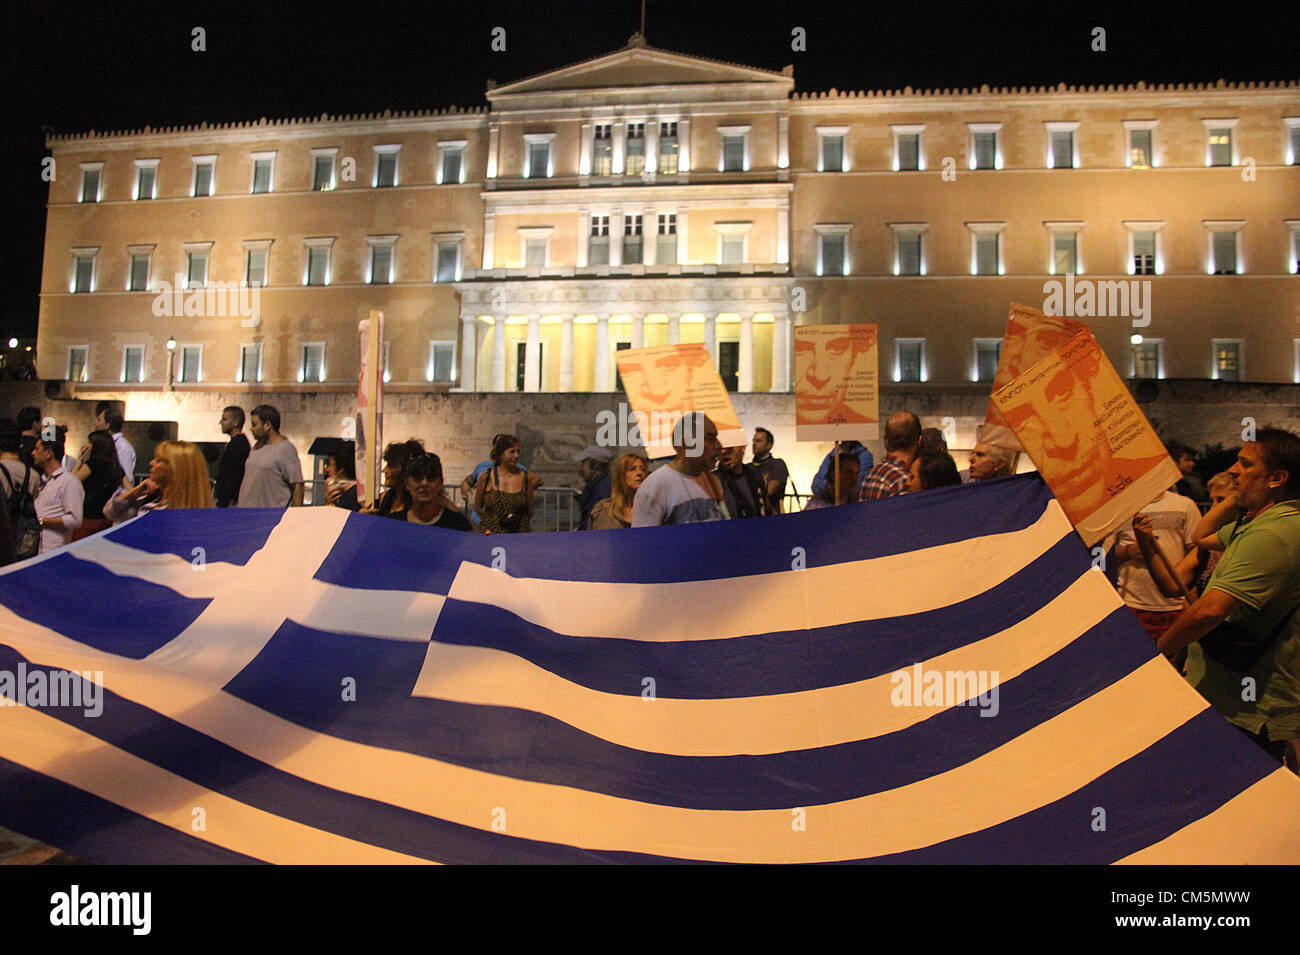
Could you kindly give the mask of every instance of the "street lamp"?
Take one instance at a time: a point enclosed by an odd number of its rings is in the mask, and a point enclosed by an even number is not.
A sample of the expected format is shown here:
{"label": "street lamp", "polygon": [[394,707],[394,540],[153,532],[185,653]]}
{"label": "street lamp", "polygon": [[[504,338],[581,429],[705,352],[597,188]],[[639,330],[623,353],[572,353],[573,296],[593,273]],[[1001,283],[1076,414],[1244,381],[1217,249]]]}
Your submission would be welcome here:
{"label": "street lamp", "polygon": [[13,349],[17,347],[19,343],[17,337],[10,337],[8,344],[9,349]]}
{"label": "street lamp", "polygon": [[176,342],[174,337],[169,337],[166,346],[168,353],[168,390],[174,390],[174,354],[176,347]]}

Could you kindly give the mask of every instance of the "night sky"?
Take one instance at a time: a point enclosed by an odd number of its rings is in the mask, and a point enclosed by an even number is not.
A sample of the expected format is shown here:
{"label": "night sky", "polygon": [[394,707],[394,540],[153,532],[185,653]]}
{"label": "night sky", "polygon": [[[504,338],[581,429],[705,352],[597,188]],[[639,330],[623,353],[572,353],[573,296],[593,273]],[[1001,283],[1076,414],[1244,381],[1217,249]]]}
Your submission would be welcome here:
{"label": "night sky", "polygon": [[[47,189],[40,177],[44,127],[70,132],[374,111],[483,105],[486,80],[505,82],[617,50],[639,26],[641,0],[503,3],[271,2],[148,3],[120,0],[99,4],[45,0],[7,5],[0,44],[4,105],[0,219],[7,251],[0,337],[35,335]],[[832,2],[791,3],[706,0],[696,3],[647,0],[647,39],[658,48],[776,70],[793,62],[798,91],[1056,84],[1300,79],[1297,4],[1292,2],[1219,4],[1220,16],[1207,19],[1202,5],[1165,3],[1070,4],[1045,1],[1035,5]],[[791,29],[807,30],[807,52],[791,51]],[[491,30],[505,27],[507,51],[491,52]],[[206,29],[206,52],[191,51],[191,29]],[[1106,53],[1090,50],[1095,26],[1106,28]]]}

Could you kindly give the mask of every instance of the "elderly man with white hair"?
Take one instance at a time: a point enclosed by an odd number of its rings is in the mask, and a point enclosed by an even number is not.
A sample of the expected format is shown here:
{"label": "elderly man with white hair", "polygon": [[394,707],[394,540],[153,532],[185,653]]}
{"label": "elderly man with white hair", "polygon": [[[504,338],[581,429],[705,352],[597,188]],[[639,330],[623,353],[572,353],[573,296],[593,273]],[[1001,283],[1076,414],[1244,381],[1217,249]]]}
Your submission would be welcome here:
{"label": "elderly man with white hair", "polygon": [[969,462],[969,482],[988,480],[1011,475],[1015,453],[1008,449],[980,442],[976,444],[970,455]]}

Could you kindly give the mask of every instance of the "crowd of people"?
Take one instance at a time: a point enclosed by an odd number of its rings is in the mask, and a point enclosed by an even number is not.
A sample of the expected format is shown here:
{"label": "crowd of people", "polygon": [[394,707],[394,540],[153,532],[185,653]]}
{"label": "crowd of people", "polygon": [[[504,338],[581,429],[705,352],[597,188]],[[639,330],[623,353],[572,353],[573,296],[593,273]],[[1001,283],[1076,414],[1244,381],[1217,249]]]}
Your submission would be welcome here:
{"label": "crowd of people", "polygon": [[[1241,449],[1232,467],[1202,482],[1192,448],[1171,444],[1168,449],[1183,477],[1116,532],[1104,545],[1114,562],[1116,590],[1161,651],[1214,706],[1264,750],[1297,771],[1300,758],[1300,437],[1267,427]],[[33,407],[0,422],[0,564],[36,555],[150,510],[220,507],[286,507],[304,504],[304,482],[296,447],[281,432],[281,415],[272,405],[257,405],[247,416],[252,443],[244,436],[245,412],[234,406],[223,409],[219,427],[229,437],[211,481],[203,450],[189,441],[158,442],[146,476],[136,482],[136,452],[124,435],[121,403],[100,402],[90,437],[76,458],[67,454],[65,428],[51,424]],[[674,457],[655,469],[644,456],[590,445],[574,457],[583,486],[576,498],[581,530],[600,530],[764,517],[783,512],[791,477],[768,429],[755,428],[750,463],[743,447],[722,448],[714,422],[694,412],[679,419],[672,435]],[[521,440],[513,434],[497,434],[485,458],[459,484],[465,504],[459,508],[446,491],[442,461],[417,438],[388,444],[383,451],[383,491],[372,505],[358,499],[353,442],[338,442],[327,462],[325,504],[420,525],[491,534],[529,533],[542,480],[521,463]],[[813,479],[805,510],[867,502],[1007,476],[1015,471],[1015,454],[1003,448],[976,443],[966,473],[959,472],[941,431],[923,427],[915,414],[900,410],[885,421],[881,462],[859,441],[840,442],[827,454]]]}

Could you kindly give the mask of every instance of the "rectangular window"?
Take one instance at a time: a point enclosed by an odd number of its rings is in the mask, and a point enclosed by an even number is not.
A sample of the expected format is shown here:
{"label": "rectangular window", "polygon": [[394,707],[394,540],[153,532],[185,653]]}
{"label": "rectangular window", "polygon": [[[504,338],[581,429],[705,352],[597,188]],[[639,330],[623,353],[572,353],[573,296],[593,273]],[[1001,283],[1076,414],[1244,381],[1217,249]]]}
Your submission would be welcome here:
{"label": "rectangular window", "polygon": [[1293,165],[1300,165],[1300,119],[1288,120],[1289,151],[1288,164]]}
{"label": "rectangular window", "polygon": [[612,174],[612,126],[608,124],[599,124],[594,127],[593,134],[591,175],[605,177]]}
{"label": "rectangular window", "polygon": [[625,144],[625,175],[641,175],[645,169],[645,130],[644,123],[628,123]]}
{"label": "rectangular window", "polygon": [[897,170],[902,171],[916,171],[920,169],[920,133],[914,132],[897,132],[896,136],[897,150]]}
{"label": "rectangular window", "polygon": [[266,286],[267,282],[268,259],[269,253],[267,248],[247,248],[246,252],[245,283],[250,288]]}
{"label": "rectangular window", "polygon": [[213,195],[214,187],[214,181],[215,159],[195,159],[193,170],[193,196],[198,197],[209,197]]}
{"label": "rectangular window", "polygon": [[207,251],[189,251],[187,255],[187,262],[186,285],[187,289],[205,288],[207,284],[208,256]]}
{"label": "rectangular window", "polygon": [[721,238],[720,264],[727,265],[737,265],[744,262],[744,245],[745,237],[741,235],[729,235],[723,234]]}
{"label": "rectangular window", "polygon": [[997,275],[1000,271],[1000,234],[996,232],[975,233],[975,275]]}
{"label": "rectangular window", "polygon": [[997,139],[998,133],[994,131],[974,131],[972,135],[973,169],[996,169],[997,149]]}
{"label": "rectangular window", "polygon": [[238,382],[261,382],[261,365],[262,343],[247,343],[240,345],[240,363],[238,371]]}
{"label": "rectangular window", "polygon": [[463,180],[463,168],[464,146],[458,145],[456,146],[440,146],[440,184],[460,184]]}
{"label": "rectangular window", "polygon": [[1051,152],[1051,168],[1074,168],[1074,163],[1073,153],[1074,149],[1074,132],[1070,130],[1050,130]]}
{"label": "rectangular window", "polygon": [[675,264],[677,259],[677,214],[658,214],[658,229],[656,243],[656,263],[661,264]]}
{"label": "rectangular window", "polygon": [[717,345],[718,349],[718,369],[719,375],[723,382],[725,390],[732,392],[738,391],[739,350],[741,344],[737,341],[719,341]]}
{"label": "rectangular window", "polygon": [[1230,275],[1237,274],[1237,233],[1233,231],[1213,231],[1212,239],[1213,273],[1217,275]]}
{"label": "rectangular window", "polygon": [[624,215],[624,230],[622,254],[622,260],[624,264],[642,264],[644,259],[643,252],[643,232],[642,215]]}
{"label": "rectangular window", "polygon": [[819,274],[829,276],[836,276],[848,274],[846,267],[846,244],[847,236],[842,233],[819,235],[821,266]]}
{"label": "rectangular window", "polygon": [[398,147],[375,147],[375,176],[374,187],[379,188],[395,187],[398,183]]}
{"label": "rectangular window", "polygon": [[264,194],[272,192],[273,157],[253,158],[253,172],[251,194]]}
{"label": "rectangular window", "polygon": [[92,167],[83,167],[80,195],[80,202],[85,203],[91,203],[98,202],[100,197],[100,189],[102,164],[98,164]]}
{"label": "rectangular window", "polygon": [[900,232],[896,234],[897,252],[897,275],[916,276],[921,274],[922,256],[922,234],[918,232]]}
{"label": "rectangular window", "polygon": [[437,245],[437,260],[435,276],[435,282],[443,283],[448,282],[454,282],[459,280],[459,257],[460,243],[451,241],[439,241]]}
{"label": "rectangular window", "polygon": [[1232,381],[1241,381],[1241,343],[1237,341],[1228,341],[1216,340],[1213,344],[1215,378],[1219,380]]}
{"label": "rectangular window", "polygon": [[1132,168],[1148,168],[1152,166],[1153,148],[1153,131],[1149,128],[1133,128],[1128,130],[1129,154],[1128,166]]}
{"label": "rectangular window", "polygon": [[588,248],[588,264],[595,266],[609,265],[609,215],[592,215],[591,220]]}
{"label": "rectangular window", "polygon": [[79,254],[74,257],[74,278],[73,293],[88,293],[93,291],[94,285],[94,274],[95,256],[91,254]]}
{"label": "rectangular window", "polygon": [[313,157],[313,191],[329,191],[335,189],[334,160],[334,155],[319,154]]}
{"label": "rectangular window", "polygon": [[[526,390],[526,374],[527,366],[526,357],[527,341],[518,341],[516,345],[515,356],[516,360],[515,379],[515,390],[521,392]],[[543,371],[545,367],[545,342],[538,342],[538,361],[536,385],[536,390],[542,391]]]}
{"label": "rectangular window", "polygon": [[897,381],[904,382],[919,382],[923,380],[924,370],[924,339],[897,339],[896,343]]}
{"label": "rectangular window", "polygon": [[311,286],[325,286],[329,284],[330,274],[330,247],[325,245],[308,246],[308,264],[306,285]]}
{"label": "rectangular window", "polygon": [[68,350],[67,381],[84,382],[88,380],[88,346],[71,346]]}
{"label": "rectangular window", "polygon": [[723,136],[722,153],[722,172],[735,172],[744,171],[745,143],[745,134],[729,134]]}
{"label": "rectangular window", "polygon": [[455,343],[447,341],[431,341],[428,365],[426,375],[428,381],[435,382],[452,382],[455,378]]}
{"label": "rectangular window", "polygon": [[144,346],[126,346],[123,351],[123,367],[121,381],[126,382],[144,382]]}
{"label": "rectangular window", "polygon": [[843,134],[824,134],[819,137],[821,142],[821,170],[829,172],[842,172],[844,168],[844,148],[845,138]]}
{"label": "rectangular window", "polygon": [[975,347],[976,382],[991,382],[995,379],[1000,357],[1001,340],[976,340]]}
{"label": "rectangular window", "polygon": [[185,383],[194,383],[200,381],[201,373],[201,367],[202,345],[187,345],[181,347],[178,381]]}
{"label": "rectangular window", "polygon": [[1207,131],[1209,152],[1208,165],[1213,166],[1233,166],[1233,145],[1232,141],[1233,131],[1231,127],[1209,127]]}
{"label": "rectangular window", "polygon": [[149,286],[150,258],[149,253],[130,253],[128,284],[128,291],[147,291]]}
{"label": "rectangular window", "polygon": [[301,351],[300,381],[314,383],[325,382],[325,343],[303,343]]}
{"label": "rectangular window", "polygon": [[1053,274],[1077,273],[1077,234],[1072,232],[1055,232],[1053,236]]}
{"label": "rectangular window", "polygon": [[547,240],[543,238],[526,238],[525,243],[525,259],[524,264],[525,268],[545,268],[547,263]]}
{"label": "rectangular window", "polygon": [[550,149],[551,145],[548,141],[535,142],[528,142],[528,178],[549,178]]}
{"label": "rectangular window", "polygon": [[1147,340],[1133,346],[1133,376],[1138,379],[1157,379],[1161,377],[1160,370],[1160,342]]}
{"label": "rectangular window", "polygon": [[676,175],[679,171],[679,157],[678,122],[661,122],[658,141],[658,173],[665,175]]}
{"label": "rectangular window", "polygon": [[376,244],[371,246],[369,267],[370,275],[370,284],[390,284],[392,280],[393,254],[393,246],[389,244]]}
{"label": "rectangular window", "polygon": [[150,200],[155,198],[157,163],[153,162],[147,164],[138,164],[136,169],[135,200]]}
{"label": "rectangular window", "polygon": [[1139,231],[1132,233],[1134,262],[1133,275],[1156,275],[1156,233],[1152,231]]}

